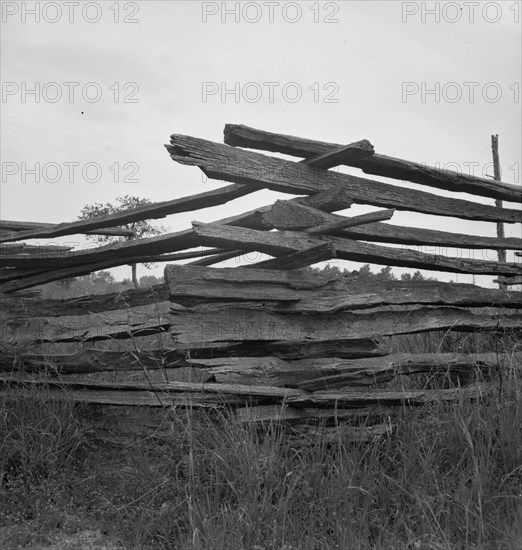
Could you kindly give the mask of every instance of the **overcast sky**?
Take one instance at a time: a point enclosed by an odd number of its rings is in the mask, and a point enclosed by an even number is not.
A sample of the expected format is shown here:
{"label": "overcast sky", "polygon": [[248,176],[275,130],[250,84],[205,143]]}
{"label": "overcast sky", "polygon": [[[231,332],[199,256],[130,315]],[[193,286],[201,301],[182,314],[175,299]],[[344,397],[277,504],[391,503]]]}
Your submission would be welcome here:
{"label": "overcast sky", "polygon": [[[1,219],[54,222],[73,221],[86,203],[113,201],[116,196],[130,194],[161,201],[220,187],[223,183],[204,179],[198,169],[174,164],[163,146],[174,132],[222,142],[225,123],[239,123],[266,130],[338,143],[369,139],[378,153],[467,172],[473,164],[476,175],[492,175],[490,135],[498,132],[504,181],[520,185],[521,139],[521,2],[411,2],[389,1],[294,2],[221,2],[171,1],[111,2],[2,2],[1,49]],[[272,202],[283,195],[265,190],[220,207],[170,217],[161,221],[175,231],[188,228],[191,220],[210,221]],[[396,213],[392,223],[495,236],[495,225],[407,213]],[[519,236],[520,226],[506,226],[506,236]],[[351,215],[373,210],[359,206],[350,208]],[[474,256],[496,258],[495,253],[477,251]],[[75,236],[63,240],[83,244],[82,238]],[[476,280],[486,285],[492,278],[480,277]],[[471,281],[471,276],[459,276],[459,281]],[[437,194],[453,195],[425,187]],[[355,168],[345,171],[359,175]]]}

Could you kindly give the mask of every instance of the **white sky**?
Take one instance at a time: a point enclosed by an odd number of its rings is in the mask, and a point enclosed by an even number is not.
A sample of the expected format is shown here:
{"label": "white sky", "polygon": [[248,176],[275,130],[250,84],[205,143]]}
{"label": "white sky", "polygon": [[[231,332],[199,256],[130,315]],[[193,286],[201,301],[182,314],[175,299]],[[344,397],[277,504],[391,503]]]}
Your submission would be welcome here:
{"label": "white sky", "polygon": [[[490,135],[498,132],[504,181],[520,185],[521,141],[521,2],[411,2],[387,1],[293,2],[219,2],[169,1],[111,2],[1,2],[1,153],[2,169],[0,218],[57,223],[74,220],[85,203],[113,201],[117,195],[132,194],[159,202],[216,188],[225,184],[203,178],[200,170],[173,163],[163,146],[174,132],[221,142],[225,123],[239,123],[267,130],[338,143],[369,139],[379,153],[433,165],[454,163],[466,172],[474,161],[479,176],[491,160]],[[191,220],[210,221],[266,204],[286,195],[263,191],[216,208],[169,217],[159,222],[175,231],[188,228]],[[496,225],[399,212],[392,223],[495,236]],[[217,93],[203,98],[203,89],[233,89],[235,83],[253,99],[256,87],[263,92],[256,102]],[[290,95],[300,88],[302,97],[293,103],[281,93],[284,86]],[[506,225],[506,236],[520,236],[520,226]],[[493,251],[476,251],[474,258],[497,258]],[[266,82],[278,83],[271,102]],[[239,3],[238,22],[233,13],[225,14],[222,7],[232,10]],[[83,238],[75,236],[62,239],[83,246]],[[372,210],[359,206],[350,208],[350,215]],[[63,176],[56,181],[52,162],[60,167]],[[77,163],[71,182],[67,163]],[[127,269],[113,270],[117,277],[128,276]],[[492,277],[476,277],[478,283],[488,284]],[[402,90],[407,82],[412,93],[405,98]],[[456,279],[454,274],[435,274],[442,279]],[[458,276],[460,282],[471,282],[472,276]],[[431,192],[453,196],[436,189],[422,188]],[[438,85],[438,93],[422,94]],[[331,91],[336,102],[324,101]],[[344,267],[357,268],[356,264],[341,263]],[[63,98],[53,102],[58,90]],[[36,166],[40,181],[31,172]],[[142,267],[139,276],[150,273]],[[152,272],[160,275],[162,265]]]}

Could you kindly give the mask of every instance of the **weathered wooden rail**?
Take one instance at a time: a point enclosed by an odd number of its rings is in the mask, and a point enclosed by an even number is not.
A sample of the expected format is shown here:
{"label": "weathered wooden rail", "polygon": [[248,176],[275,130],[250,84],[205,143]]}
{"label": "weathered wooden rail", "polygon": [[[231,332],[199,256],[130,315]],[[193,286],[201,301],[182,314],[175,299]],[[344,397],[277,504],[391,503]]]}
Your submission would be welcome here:
{"label": "weathered wooden rail", "polygon": [[[232,182],[227,187],[105,216],[62,224],[33,224],[26,222],[4,222],[0,227],[0,396],[10,399],[29,388],[44,390],[50,399],[68,397],[78,402],[174,409],[178,407],[228,408],[240,422],[285,422],[310,434],[321,424],[348,423],[351,437],[366,438],[388,433],[392,407],[419,406],[437,400],[481,399],[493,390],[492,384],[471,384],[461,389],[403,390],[405,376],[455,374],[471,380],[470,374],[522,368],[521,351],[492,349],[482,353],[390,353],[390,340],[398,336],[439,332],[481,332],[495,338],[506,332],[518,339],[522,330],[522,292],[430,281],[416,284],[400,281],[364,290],[355,290],[349,277],[332,277],[301,269],[332,258],[446,272],[492,275],[505,285],[521,284],[520,251],[509,261],[467,260],[411,250],[411,245],[522,251],[522,240],[385,224],[397,209],[470,220],[521,224],[521,208],[501,208],[331,171],[341,163],[375,176],[406,180],[421,185],[517,203],[522,202],[520,186],[467,176],[379,154],[366,139],[343,146],[261,131],[242,126],[226,125],[224,145],[174,133],[167,150],[175,162],[199,167],[209,178]],[[78,233],[128,234],[125,224],[223,204],[263,188],[301,196],[283,200],[208,224],[194,222],[192,228],[151,238],[130,240],[83,251],[48,244],[38,247],[21,242],[33,238],[51,238]],[[45,300],[17,293],[46,283],[135,262],[172,262],[194,258],[192,264],[165,266],[165,285],[151,289],[65,300]],[[272,258],[237,268],[215,268],[207,266],[253,251],[265,252]],[[109,382],[98,375],[108,372],[145,372],[144,381]],[[359,217],[345,214],[354,202],[385,208]],[[301,157],[298,163],[239,148],[244,147]],[[191,381],[172,380],[182,374],[192,376]],[[370,425],[357,426],[363,416]]]}

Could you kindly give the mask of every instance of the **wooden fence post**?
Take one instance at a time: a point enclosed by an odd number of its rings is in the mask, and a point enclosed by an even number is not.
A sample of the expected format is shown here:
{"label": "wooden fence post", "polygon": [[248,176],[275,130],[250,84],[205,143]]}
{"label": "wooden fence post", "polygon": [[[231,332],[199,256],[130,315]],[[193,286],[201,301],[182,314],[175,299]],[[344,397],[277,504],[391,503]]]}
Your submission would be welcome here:
{"label": "wooden fence post", "polygon": [[[491,143],[493,159],[494,173],[494,179],[497,181],[501,181],[500,166],[498,150],[498,135],[491,135]],[[497,238],[504,238],[505,235],[504,230],[504,226],[502,222],[497,222]],[[506,262],[506,250],[500,249],[498,251],[498,258],[499,262]],[[495,203],[497,208],[502,208],[503,206],[502,200],[496,198]],[[507,285],[504,283],[499,283],[499,288],[505,290],[507,289]]]}

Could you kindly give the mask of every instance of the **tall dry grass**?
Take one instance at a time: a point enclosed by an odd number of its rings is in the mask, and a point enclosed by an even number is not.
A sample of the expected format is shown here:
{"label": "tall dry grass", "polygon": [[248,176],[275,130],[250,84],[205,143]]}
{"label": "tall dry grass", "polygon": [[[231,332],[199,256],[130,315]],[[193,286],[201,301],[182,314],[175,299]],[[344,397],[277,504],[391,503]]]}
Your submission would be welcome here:
{"label": "tall dry grass", "polygon": [[[227,413],[198,413],[188,410],[176,411],[170,437],[142,438],[126,443],[100,442],[86,426],[88,412],[66,401],[59,403],[48,400],[45,391],[20,393],[0,407],[0,517],[4,526],[9,525],[2,548],[10,550],[37,543],[44,549],[58,532],[94,526],[122,548],[134,549],[287,550],[373,549],[452,550],[462,549],[513,550],[522,549],[522,366],[513,360],[505,362],[502,371],[487,375],[498,391],[474,399],[451,403],[436,402],[420,409],[403,408],[396,413],[393,433],[368,443],[355,443],[345,440],[340,430],[338,442],[326,444],[320,437],[296,442],[278,425],[267,425],[261,430],[234,422]],[[420,344],[412,339],[394,343],[399,351],[426,350],[427,340]],[[453,336],[444,335],[431,343],[440,352]],[[517,347],[515,338],[506,338],[499,344],[504,352]],[[469,351],[482,351],[483,339],[472,344],[468,338]]]}

